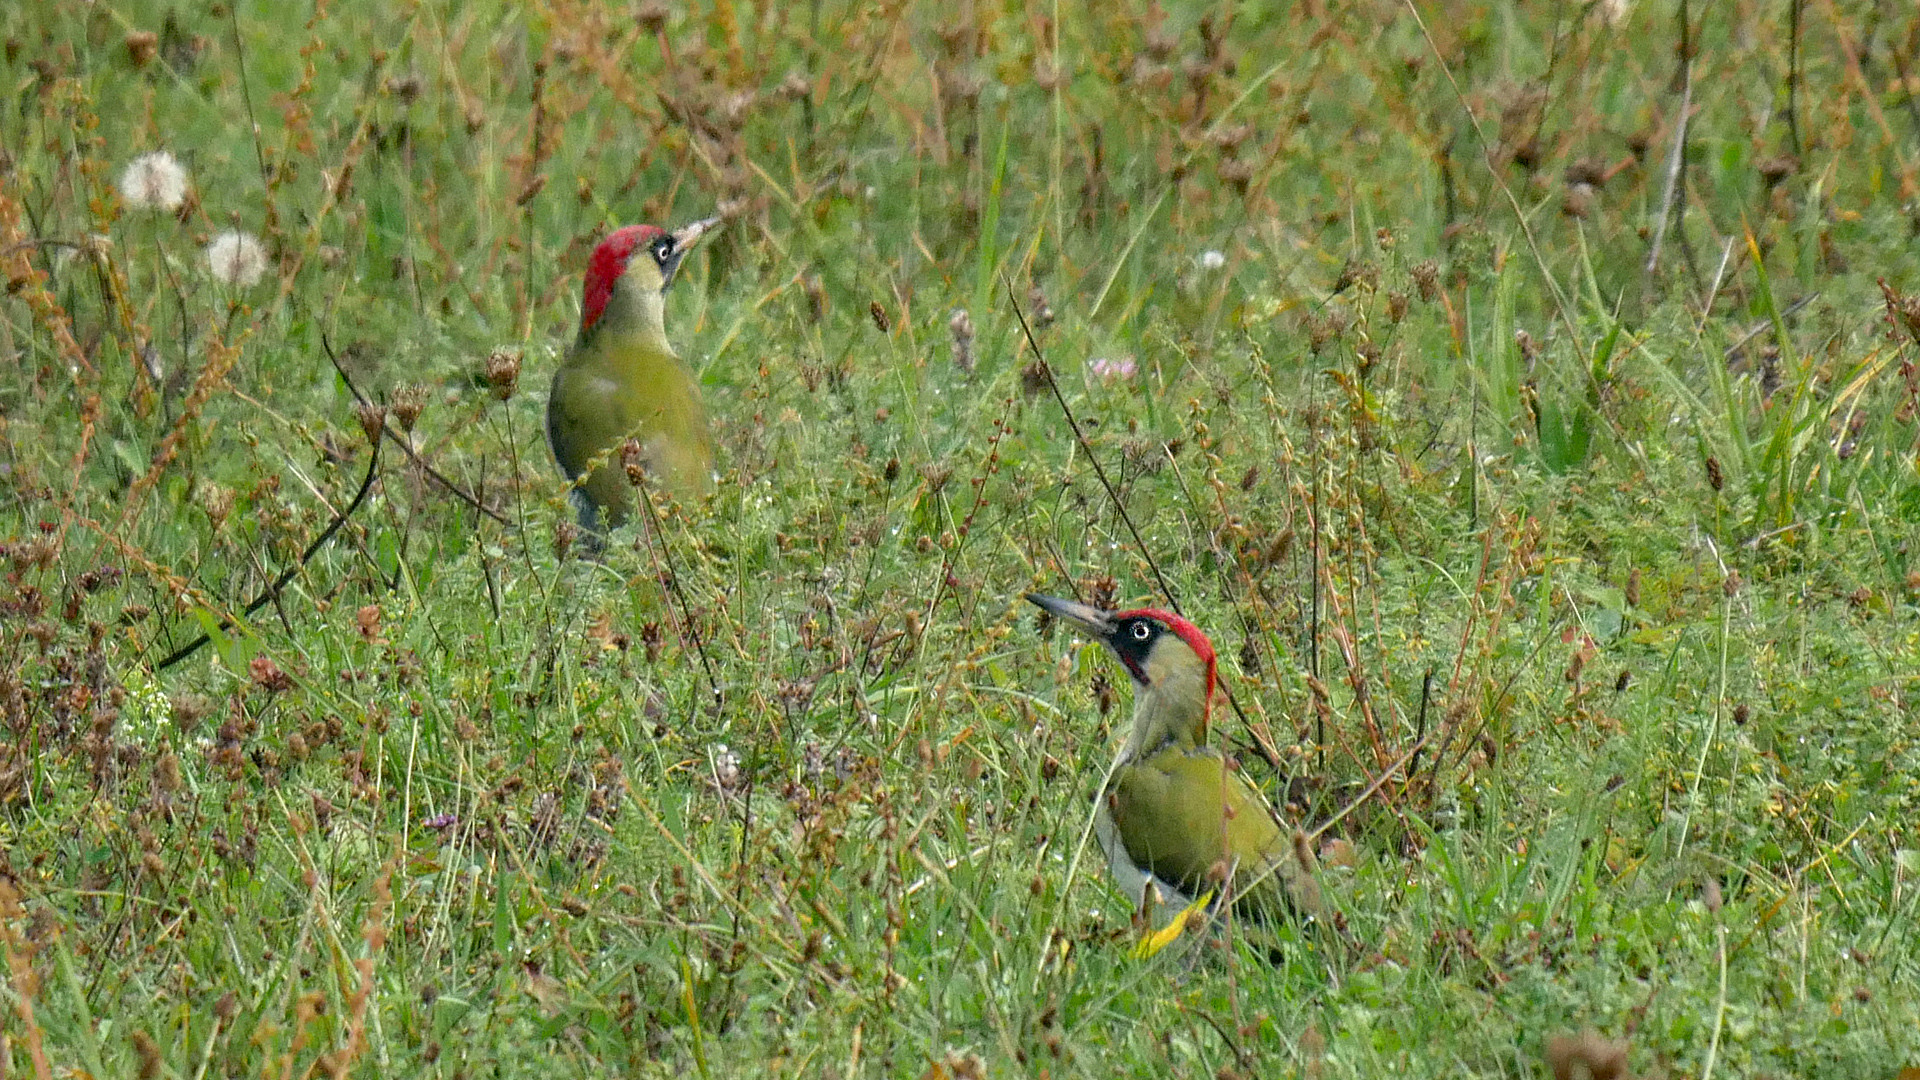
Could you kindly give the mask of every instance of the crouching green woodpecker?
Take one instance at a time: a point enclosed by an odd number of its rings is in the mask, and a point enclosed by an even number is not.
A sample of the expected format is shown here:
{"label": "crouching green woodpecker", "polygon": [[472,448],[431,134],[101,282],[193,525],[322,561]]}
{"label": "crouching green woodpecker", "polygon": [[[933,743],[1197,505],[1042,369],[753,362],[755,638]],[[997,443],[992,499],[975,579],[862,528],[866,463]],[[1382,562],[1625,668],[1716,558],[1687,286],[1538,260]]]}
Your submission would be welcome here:
{"label": "crouching green woodpecker", "polygon": [[644,470],[681,498],[703,494],[712,483],[712,449],[707,417],[695,377],[673,349],[664,327],[664,295],[688,250],[721,222],[715,217],[669,232],[652,225],[627,226],[606,237],[593,252],[586,272],[579,336],[554,376],[548,402],[547,435],[555,459],[570,481],[593,469],[571,492],[582,525],[597,532],[602,513],[613,527],[625,522],[632,496],[620,448],[629,437],[639,440]]}
{"label": "crouching green woodpecker", "polygon": [[1116,880],[1139,908],[1150,883],[1165,901],[1184,907],[1208,891],[1218,900],[1231,896],[1236,914],[1268,921],[1291,911],[1315,915],[1322,904],[1317,884],[1263,798],[1205,739],[1216,678],[1215,652],[1208,638],[1192,623],[1176,614],[1152,609],[1109,611],[1050,596],[1027,594],[1026,599],[1068,625],[1106,645],[1125,667],[1133,683],[1135,702],[1131,730],[1096,808],[1095,829]]}

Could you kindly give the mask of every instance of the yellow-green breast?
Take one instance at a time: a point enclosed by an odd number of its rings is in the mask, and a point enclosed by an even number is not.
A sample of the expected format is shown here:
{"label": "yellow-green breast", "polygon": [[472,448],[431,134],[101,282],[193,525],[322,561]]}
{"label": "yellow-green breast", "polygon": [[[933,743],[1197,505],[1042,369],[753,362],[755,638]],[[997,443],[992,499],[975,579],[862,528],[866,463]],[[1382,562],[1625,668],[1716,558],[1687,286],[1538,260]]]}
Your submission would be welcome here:
{"label": "yellow-green breast", "polygon": [[1119,767],[1107,790],[1108,808],[1126,852],[1136,866],[1196,897],[1207,890],[1219,891],[1220,883],[1210,876],[1216,866],[1235,868],[1236,892],[1262,876],[1270,865],[1277,868],[1236,903],[1237,910],[1283,911],[1296,876],[1288,838],[1251,785],[1214,750],[1169,744]]}
{"label": "yellow-green breast", "polygon": [[556,459],[569,478],[577,478],[603,450],[606,457],[580,489],[615,525],[624,520],[632,498],[619,449],[627,437],[638,438],[643,448],[644,463],[650,474],[681,498],[705,493],[711,482],[712,450],[708,421],[696,380],[684,362],[663,344],[599,333],[581,342],[555,375],[548,407],[548,435]]}

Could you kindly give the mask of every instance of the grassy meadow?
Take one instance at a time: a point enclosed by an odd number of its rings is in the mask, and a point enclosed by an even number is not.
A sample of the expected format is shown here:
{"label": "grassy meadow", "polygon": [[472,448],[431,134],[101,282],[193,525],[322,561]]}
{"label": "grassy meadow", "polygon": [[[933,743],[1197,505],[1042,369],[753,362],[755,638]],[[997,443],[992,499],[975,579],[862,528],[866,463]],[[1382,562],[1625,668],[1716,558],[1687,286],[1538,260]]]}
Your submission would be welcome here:
{"label": "grassy meadow", "polygon": [[[1920,15],[1892,0],[1311,0],[1233,4],[574,2],[28,0],[0,8],[0,952],[0,1076],[857,1077],[1910,1076],[1920,1059]],[[1088,833],[1092,803],[1131,707],[1125,672],[1023,603],[1024,590],[1181,609],[1213,637],[1223,678],[1212,734],[1317,850],[1326,919],[1189,933],[1153,956]],[[578,324],[585,257],[619,223],[679,224],[718,212],[728,220],[681,268],[667,317],[713,413],[722,483],[697,504],[651,492],[643,519],[587,559],[541,433],[547,380]]]}

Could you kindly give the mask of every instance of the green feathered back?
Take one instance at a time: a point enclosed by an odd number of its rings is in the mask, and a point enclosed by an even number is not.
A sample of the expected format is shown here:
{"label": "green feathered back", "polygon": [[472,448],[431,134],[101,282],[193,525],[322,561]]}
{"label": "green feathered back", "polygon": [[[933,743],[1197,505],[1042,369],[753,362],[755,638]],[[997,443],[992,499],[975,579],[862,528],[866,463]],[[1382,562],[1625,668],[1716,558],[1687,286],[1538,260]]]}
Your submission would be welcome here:
{"label": "green feathered back", "polygon": [[603,509],[614,526],[624,521],[633,500],[618,447],[629,437],[640,439],[648,472],[680,498],[696,497],[710,488],[713,453],[707,415],[695,377],[658,330],[658,306],[649,312],[631,313],[612,306],[592,333],[583,335],[554,377],[548,406],[548,437],[556,460],[570,479],[579,477],[596,455],[606,452],[605,459],[581,487],[583,520]]}
{"label": "green feathered back", "polygon": [[1236,867],[1234,878],[1237,912],[1275,918],[1291,907],[1311,915],[1318,907],[1317,889],[1291,853],[1289,838],[1272,816],[1257,791],[1213,749],[1168,744],[1118,768],[1108,788],[1108,808],[1133,863],[1194,897],[1221,884],[1210,875],[1216,865]]}

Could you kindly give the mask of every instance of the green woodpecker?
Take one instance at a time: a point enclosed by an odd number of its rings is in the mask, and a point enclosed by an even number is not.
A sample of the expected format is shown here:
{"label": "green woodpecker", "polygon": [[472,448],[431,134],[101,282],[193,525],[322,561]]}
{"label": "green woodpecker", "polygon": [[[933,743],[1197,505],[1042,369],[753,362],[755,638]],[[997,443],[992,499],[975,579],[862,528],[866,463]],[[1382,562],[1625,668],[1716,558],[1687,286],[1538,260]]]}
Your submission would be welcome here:
{"label": "green woodpecker", "polygon": [[598,245],[587,264],[579,336],[554,376],[548,403],[547,434],[554,457],[570,481],[593,469],[571,492],[582,525],[598,532],[602,512],[613,527],[624,522],[632,495],[620,449],[629,437],[639,441],[644,469],[680,497],[705,493],[712,481],[712,450],[706,414],[695,378],[669,342],[664,325],[664,295],[687,251],[721,222],[713,217],[669,233],[653,225],[627,226],[612,233]]}
{"label": "green woodpecker", "polygon": [[1292,910],[1311,916],[1321,908],[1318,887],[1289,835],[1245,777],[1205,741],[1216,677],[1215,653],[1209,639],[1192,623],[1176,614],[1152,609],[1110,611],[1051,596],[1027,594],[1026,600],[1110,648],[1133,679],[1135,705],[1131,729],[1096,805],[1095,830],[1117,882],[1140,909],[1148,886],[1153,885],[1165,900],[1183,907],[1210,890],[1217,901],[1232,895],[1235,912],[1269,921]]}

